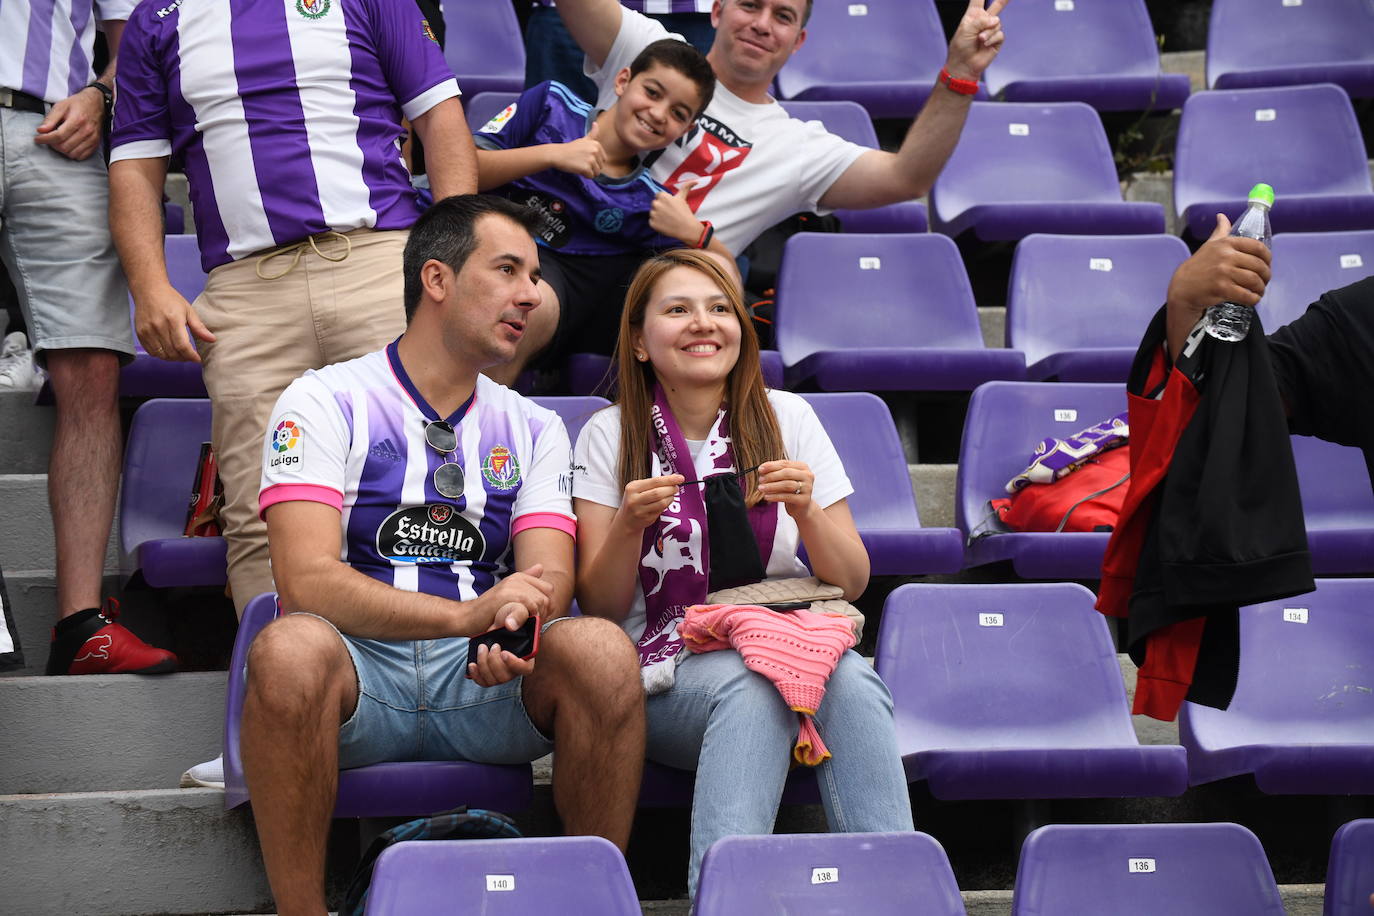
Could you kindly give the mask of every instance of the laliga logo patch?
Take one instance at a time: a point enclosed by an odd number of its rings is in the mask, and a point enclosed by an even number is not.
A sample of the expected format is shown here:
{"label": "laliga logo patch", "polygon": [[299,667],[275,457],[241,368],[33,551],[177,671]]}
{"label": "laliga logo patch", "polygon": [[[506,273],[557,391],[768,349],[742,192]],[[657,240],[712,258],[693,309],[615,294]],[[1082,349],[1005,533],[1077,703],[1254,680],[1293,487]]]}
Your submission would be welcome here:
{"label": "laliga logo patch", "polygon": [[274,469],[285,469],[299,467],[302,461],[303,447],[303,429],[292,419],[282,419],[271,433],[271,448],[276,453],[269,461],[269,466]]}
{"label": "laliga logo patch", "polygon": [[299,14],[306,19],[317,20],[328,14],[331,6],[331,0],[297,0],[296,7]]}
{"label": "laliga logo patch", "polygon": [[484,480],[492,487],[499,490],[512,490],[521,483],[521,470],[515,455],[506,447],[498,445],[492,448],[483,462],[481,468]]}
{"label": "laliga logo patch", "polygon": [[517,103],[513,102],[499,113],[491,118],[479,131],[483,133],[495,133],[499,132],[515,113],[517,109]]}

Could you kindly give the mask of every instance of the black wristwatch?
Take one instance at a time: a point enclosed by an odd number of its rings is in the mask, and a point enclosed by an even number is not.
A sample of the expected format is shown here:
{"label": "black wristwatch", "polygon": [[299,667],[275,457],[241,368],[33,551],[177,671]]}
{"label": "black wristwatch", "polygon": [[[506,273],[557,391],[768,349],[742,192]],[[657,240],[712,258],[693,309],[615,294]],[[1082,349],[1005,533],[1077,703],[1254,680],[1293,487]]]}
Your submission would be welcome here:
{"label": "black wristwatch", "polygon": [[110,115],[112,109],[114,94],[111,87],[97,80],[88,84],[85,88],[95,88],[100,91],[104,99],[104,106],[106,117]]}

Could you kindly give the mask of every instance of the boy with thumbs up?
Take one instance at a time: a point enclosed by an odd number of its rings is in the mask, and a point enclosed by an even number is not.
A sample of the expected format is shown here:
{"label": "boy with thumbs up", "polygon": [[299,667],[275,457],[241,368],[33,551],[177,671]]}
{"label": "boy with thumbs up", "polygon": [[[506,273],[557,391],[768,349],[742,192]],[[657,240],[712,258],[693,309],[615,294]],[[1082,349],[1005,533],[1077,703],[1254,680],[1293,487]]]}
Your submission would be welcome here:
{"label": "boy with thumbs up", "polygon": [[539,235],[541,307],[529,312],[529,323],[514,360],[486,371],[492,378],[509,386],[532,358],[542,365],[573,351],[609,354],[614,347],[625,288],[638,265],[650,252],[683,246],[710,249],[733,265],[733,255],[714,237],[711,225],[697,220],[686,200],[693,183],[684,183],[674,195],[652,178],[647,171],[657,153],[689,131],[713,96],[716,78],[702,53],[680,41],[665,39],[651,43],[615,77],[616,103],[598,112],[558,82],[545,82],[532,87],[475,133],[480,189],[539,210],[544,219]]}

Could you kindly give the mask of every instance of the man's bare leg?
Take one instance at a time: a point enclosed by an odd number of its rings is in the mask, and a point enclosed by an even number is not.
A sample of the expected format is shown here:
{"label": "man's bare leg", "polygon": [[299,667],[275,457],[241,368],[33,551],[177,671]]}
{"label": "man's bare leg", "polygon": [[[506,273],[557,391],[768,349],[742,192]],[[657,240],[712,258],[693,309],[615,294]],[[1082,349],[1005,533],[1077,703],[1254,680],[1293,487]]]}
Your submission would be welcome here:
{"label": "man's bare leg", "polygon": [[543,634],[536,669],[523,683],[523,701],[534,725],[554,739],[555,755],[553,783],[554,801],[568,835],[600,835],[626,850],[638,796],[645,744],[644,698],[637,651],[619,627],[603,619],[584,617],[558,623]]}
{"label": "man's bare leg", "polygon": [[321,620],[305,615],[290,615],[266,627],[251,646],[248,667],[249,674],[241,731],[241,755],[267,874],[280,916],[322,916],[327,912],[324,889],[326,839],[337,792],[339,726],[351,716],[358,699],[358,687],[349,652],[335,631]]}
{"label": "man's bare leg", "polygon": [[552,340],[557,329],[561,311],[559,299],[547,282],[540,280],[538,287],[541,297],[540,305],[528,312],[526,329],[516,349],[516,353],[510,362],[489,368],[483,372],[490,379],[508,387],[513,388],[518,377],[524,369]]}
{"label": "man's bare leg", "polygon": [[63,349],[46,351],[46,364],[52,383],[57,413],[48,474],[48,493],[56,546],[56,572],[59,619],[81,610],[101,606],[104,560],[113,518],[121,468],[122,434],[118,410],[119,361],[115,352],[101,349]]}

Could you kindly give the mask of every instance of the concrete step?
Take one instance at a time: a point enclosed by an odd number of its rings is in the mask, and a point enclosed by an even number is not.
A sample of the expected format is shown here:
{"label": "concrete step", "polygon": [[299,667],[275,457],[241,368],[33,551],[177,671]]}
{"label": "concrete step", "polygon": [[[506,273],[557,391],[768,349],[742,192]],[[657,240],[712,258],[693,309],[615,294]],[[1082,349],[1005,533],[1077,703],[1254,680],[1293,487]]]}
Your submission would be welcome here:
{"label": "concrete step", "polygon": [[910,464],[908,468],[921,522],[925,527],[955,527],[955,508],[957,464]]}
{"label": "concrete step", "polygon": [[55,414],[51,408],[34,405],[34,393],[26,391],[2,391],[0,395],[0,428],[6,431],[0,439],[0,474],[37,474],[46,473],[51,446],[52,433]]}
{"label": "concrete step", "polygon": [[[54,539],[48,502],[46,473],[0,473],[0,505],[5,507],[0,514],[0,553],[6,570],[52,570],[54,566]],[[113,524],[105,556],[106,572],[117,572],[120,567],[117,538],[118,521]]]}
{"label": "concrete step", "polygon": [[222,742],[226,676],[223,672],[198,672],[158,676],[98,675],[75,677],[19,677],[0,680],[0,720],[4,725],[5,754],[0,755],[0,795],[12,795],[176,788],[181,772],[220,753]]}

